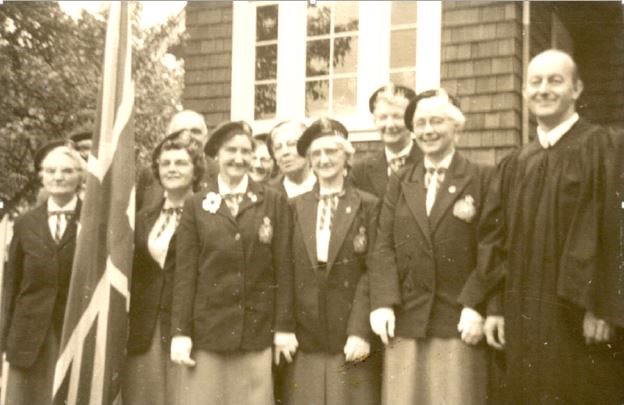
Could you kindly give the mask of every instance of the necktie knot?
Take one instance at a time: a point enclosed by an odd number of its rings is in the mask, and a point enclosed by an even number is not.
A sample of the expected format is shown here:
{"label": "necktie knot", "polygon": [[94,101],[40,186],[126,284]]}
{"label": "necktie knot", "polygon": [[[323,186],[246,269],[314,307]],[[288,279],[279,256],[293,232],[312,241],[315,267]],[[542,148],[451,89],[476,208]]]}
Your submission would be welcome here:
{"label": "necktie knot", "polygon": [[435,176],[436,181],[436,185],[438,189],[444,180],[445,172],[446,174],[446,169],[441,167],[439,168],[429,167],[425,167],[425,188],[429,188]]}
{"label": "necktie knot", "polygon": [[183,207],[167,207],[169,208],[164,208],[162,209],[162,213],[169,216],[174,214],[177,216],[181,215],[183,211]]}
{"label": "necktie knot", "polygon": [[72,210],[52,210],[48,211],[48,217],[56,216],[58,217],[63,216],[67,219],[74,215],[74,211]]}
{"label": "necktie knot", "polygon": [[407,157],[405,156],[399,156],[392,158],[389,163],[391,170],[395,173],[399,172],[404,166],[405,166]]}
{"label": "necktie knot", "polygon": [[222,196],[231,213],[234,217],[237,215],[240,203],[241,203],[244,197],[244,193],[223,193]]}

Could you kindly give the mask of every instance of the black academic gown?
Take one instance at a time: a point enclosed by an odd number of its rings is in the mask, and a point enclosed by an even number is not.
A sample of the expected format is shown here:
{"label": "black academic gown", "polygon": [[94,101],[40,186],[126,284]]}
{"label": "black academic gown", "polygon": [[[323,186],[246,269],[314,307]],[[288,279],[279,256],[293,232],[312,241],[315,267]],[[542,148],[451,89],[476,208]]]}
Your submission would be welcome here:
{"label": "black academic gown", "polygon": [[592,403],[615,404],[624,401],[624,364],[621,333],[610,344],[586,345],[583,336],[583,318],[587,309],[620,327],[624,326],[624,278],[618,270],[614,240],[617,236],[605,218],[618,215],[611,210],[613,196],[606,191],[613,187],[614,171],[604,163],[613,160],[612,141],[603,129],[580,119],[552,148],[543,149],[536,139],[501,162],[488,194],[479,230],[480,240],[477,270],[467,284],[459,300],[466,305],[474,306],[492,291],[504,291],[504,305],[507,377],[506,402],[517,404],[587,404]]}

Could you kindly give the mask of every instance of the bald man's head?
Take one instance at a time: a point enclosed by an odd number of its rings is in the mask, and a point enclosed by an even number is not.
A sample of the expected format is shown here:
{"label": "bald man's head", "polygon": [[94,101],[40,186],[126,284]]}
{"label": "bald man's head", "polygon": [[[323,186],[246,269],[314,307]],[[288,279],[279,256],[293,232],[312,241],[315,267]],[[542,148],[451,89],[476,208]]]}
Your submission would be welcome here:
{"label": "bald man's head", "polygon": [[576,64],[569,54],[559,50],[551,49],[538,54],[530,61],[527,72],[527,80],[524,93],[530,109],[536,117],[540,126],[546,130],[553,128],[573,115],[576,110],[575,105],[583,90],[583,84],[579,78]]}
{"label": "bald man's head", "polygon": [[173,115],[167,128],[166,135],[182,130],[188,130],[193,138],[197,139],[204,146],[208,138],[208,130],[204,119],[202,115],[192,110],[183,110]]}

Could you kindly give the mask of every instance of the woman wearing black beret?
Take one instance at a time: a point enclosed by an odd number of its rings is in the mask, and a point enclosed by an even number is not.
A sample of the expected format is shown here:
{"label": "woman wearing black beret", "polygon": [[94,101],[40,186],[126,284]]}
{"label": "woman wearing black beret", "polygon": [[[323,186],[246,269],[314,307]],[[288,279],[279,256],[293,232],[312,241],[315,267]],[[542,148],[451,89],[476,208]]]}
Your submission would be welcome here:
{"label": "woman wearing black beret", "polygon": [[271,376],[271,348],[274,341],[277,355],[290,355],[295,349],[292,291],[292,279],[290,239],[290,222],[286,197],[276,191],[263,187],[249,178],[248,173],[254,146],[251,129],[247,123],[239,121],[224,123],[214,131],[205,147],[205,154],[218,162],[219,173],[205,189],[186,202],[177,233],[177,248],[173,295],[171,359],[184,366],[182,391],[187,404],[250,404],[273,405],[273,388]]}

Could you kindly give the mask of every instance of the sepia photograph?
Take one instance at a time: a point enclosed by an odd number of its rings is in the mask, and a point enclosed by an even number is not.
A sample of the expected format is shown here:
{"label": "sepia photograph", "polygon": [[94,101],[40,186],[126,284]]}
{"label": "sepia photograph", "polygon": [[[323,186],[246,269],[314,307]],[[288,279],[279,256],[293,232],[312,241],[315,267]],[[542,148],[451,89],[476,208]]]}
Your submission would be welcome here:
{"label": "sepia photograph", "polygon": [[0,405],[448,405],[624,404],[624,1],[347,0],[46,1],[0,1]]}

